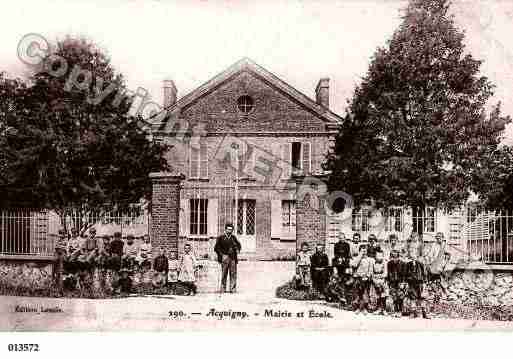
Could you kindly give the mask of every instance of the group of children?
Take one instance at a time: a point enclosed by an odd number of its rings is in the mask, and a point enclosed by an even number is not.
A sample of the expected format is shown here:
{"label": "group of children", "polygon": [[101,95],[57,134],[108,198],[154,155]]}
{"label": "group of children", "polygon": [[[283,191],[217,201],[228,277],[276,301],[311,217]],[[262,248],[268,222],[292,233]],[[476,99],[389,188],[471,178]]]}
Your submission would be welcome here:
{"label": "group of children", "polygon": [[115,273],[117,277],[115,287],[120,291],[131,291],[131,280],[128,275],[132,271],[143,270],[151,267],[151,247],[149,235],[145,235],[141,237],[137,245],[135,235],[129,234],[123,240],[121,232],[116,232],[112,235],[96,236],[96,228],[89,228],[88,235],[82,236],[76,228],[72,229],[70,234],[63,230],[59,231],[59,239],[56,247],[57,257],[62,273],[62,284],[65,289],[71,290],[84,287],[91,286],[95,274],[99,274],[100,285],[104,287],[106,278],[108,272]]}
{"label": "group of children", "polygon": [[399,243],[396,234],[390,234],[386,250],[379,245],[375,235],[371,234],[368,239],[368,243],[361,243],[359,234],[355,233],[352,241],[347,241],[344,236],[334,245],[334,254],[331,267],[323,245],[316,246],[315,253],[311,256],[308,243],[303,243],[297,255],[297,268],[296,287],[303,288],[311,286],[328,300],[339,300],[345,307],[358,313],[366,313],[370,308],[370,295],[374,293],[378,314],[395,313],[396,316],[409,315],[416,317],[421,313],[424,318],[429,318],[425,298],[425,287],[428,283],[437,292],[445,292],[445,275],[448,270],[450,255],[446,250],[443,233],[436,233],[435,242],[428,246],[424,244],[418,234],[413,233],[405,243]]}
{"label": "group of children", "polygon": [[[97,237],[95,227],[89,229],[87,236],[80,236],[77,229],[72,229],[70,236],[64,231],[60,231],[58,243],[56,247],[57,261],[57,270],[55,275],[59,277],[58,283],[62,285],[64,289],[70,290],[93,286],[93,277],[98,276],[100,286],[105,288],[108,276],[115,277],[111,282],[113,289],[119,293],[131,293],[133,289],[133,283],[132,274],[137,273],[151,273],[151,282],[154,287],[163,287],[168,284],[169,268],[169,260],[163,248],[159,249],[158,253],[152,261],[152,247],[149,235],[142,236],[136,244],[136,238],[130,234],[123,238],[121,232],[115,232],[112,236],[106,235]],[[178,271],[178,279],[188,290],[190,294],[196,294],[196,272],[199,266],[193,253],[190,244],[185,244],[184,253],[180,260]]]}

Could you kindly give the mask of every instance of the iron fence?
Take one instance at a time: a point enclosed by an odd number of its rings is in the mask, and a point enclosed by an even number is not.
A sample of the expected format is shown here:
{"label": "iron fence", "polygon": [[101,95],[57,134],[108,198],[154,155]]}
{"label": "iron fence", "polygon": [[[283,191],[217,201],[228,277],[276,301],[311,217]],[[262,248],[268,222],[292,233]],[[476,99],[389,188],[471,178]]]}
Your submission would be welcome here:
{"label": "iron fence", "polygon": [[49,220],[50,216],[49,211],[37,209],[5,209],[0,211],[0,255],[52,256],[54,251],[56,236],[51,233],[50,224]]}
{"label": "iron fence", "polygon": [[140,237],[149,233],[149,225],[150,221],[149,216],[144,207],[140,206],[134,206],[122,211],[106,210],[108,211],[95,211],[84,213],[77,210],[70,210],[62,217],[52,217],[52,226],[64,229],[69,235],[73,229],[77,230],[80,234],[87,232],[89,229],[95,227],[97,236],[108,235],[112,235],[116,232],[121,232],[123,237],[130,234],[136,237]]}
{"label": "iron fence", "polygon": [[63,228],[70,236],[72,229],[77,229],[79,233],[84,234],[91,228],[96,228],[97,236],[112,235],[116,232],[121,232],[124,238],[129,234],[137,237],[141,237],[149,233],[150,217],[145,209],[141,207],[134,207],[124,211],[106,211],[84,214],[77,211],[70,211],[63,217],[58,216],[54,211],[45,209],[0,209],[0,255],[7,256],[24,256],[53,257],[59,232]]}
{"label": "iron fence", "polygon": [[466,239],[467,249],[470,257],[475,260],[482,261],[489,264],[509,264],[513,263],[513,211],[507,210],[487,211],[478,207],[469,207],[466,211],[466,222],[463,231]]}
{"label": "iron fence", "polygon": [[[59,229],[65,229],[69,234],[74,227],[83,233],[94,226],[98,236],[111,235],[115,232],[121,232],[123,237],[129,234],[139,237],[149,233],[151,217],[143,207],[134,207],[126,211],[108,211],[84,214],[77,212],[70,212],[62,219],[54,211],[43,209],[0,209],[0,255],[27,256],[39,256],[48,257],[53,255]],[[449,217],[449,238],[451,242],[458,241],[464,251],[471,259],[491,264],[513,264],[513,211],[507,210],[487,211],[481,208],[469,206],[460,211],[452,213]],[[213,253],[213,235],[219,232],[225,221],[234,219],[236,213],[233,201],[235,195],[224,186],[210,191],[209,195],[219,199],[219,203],[213,200],[209,207],[215,203],[218,215],[209,218],[214,224],[205,236],[189,236],[186,230],[181,230],[181,235],[187,237],[192,243],[196,253],[200,256],[207,256]],[[385,232],[391,231],[403,232],[403,213],[397,211],[386,216]],[[208,189],[189,188],[184,190],[192,197],[203,197],[207,195]],[[422,224],[433,227],[428,216],[422,216]],[[185,216],[185,208],[181,208],[181,216]],[[341,226],[337,221],[334,228]]]}

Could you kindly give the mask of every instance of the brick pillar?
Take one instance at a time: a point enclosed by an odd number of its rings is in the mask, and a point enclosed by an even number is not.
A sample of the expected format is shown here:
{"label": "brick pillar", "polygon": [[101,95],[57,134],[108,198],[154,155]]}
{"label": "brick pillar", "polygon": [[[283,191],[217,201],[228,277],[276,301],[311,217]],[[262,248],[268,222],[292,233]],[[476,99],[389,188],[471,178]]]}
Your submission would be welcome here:
{"label": "brick pillar", "polygon": [[309,188],[304,188],[303,181],[304,177],[297,176],[296,178],[296,252],[300,250],[302,243],[307,242],[309,245],[312,252],[317,244],[322,244],[326,247],[326,213],[324,205],[324,199],[320,198],[316,190]]}
{"label": "brick pillar", "polygon": [[175,259],[178,255],[179,225],[180,195],[181,183],[185,178],[182,174],[165,172],[150,173],[150,178],[152,182],[151,223],[152,253],[155,258],[160,248],[164,248],[170,259]]}

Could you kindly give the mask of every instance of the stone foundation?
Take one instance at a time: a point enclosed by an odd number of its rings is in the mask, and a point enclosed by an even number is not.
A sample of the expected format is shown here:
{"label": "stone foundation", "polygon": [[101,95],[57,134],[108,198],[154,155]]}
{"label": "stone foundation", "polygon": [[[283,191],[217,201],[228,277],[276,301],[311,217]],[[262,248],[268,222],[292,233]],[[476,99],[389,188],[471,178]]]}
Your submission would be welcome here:
{"label": "stone foundation", "polygon": [[[513,274],[509,272],[475,271],[455,271],[449,280],[446,294],[442,294],[441,301],[457,304],[476,306],[513,306]],[[434,298],[433,293],[430,293],[430,298]]]}
{"label": "stone foundation", "polygon": [[[83,284],[72,291],[66,291],[60,292],[53,280],[52,274],[53,270],[53,263],[47,260],[43,261],[9,260],[0,260],[0,295],[38,296],[53,297],[58,297],[62,296],[69,297],[104,298],[114,296],[113,286],[119,277],[117,272],[109,270],[104,271],[104,278],[102,278],[101,271],[96,268],[91,277],[86,278]],[[216,292],[219,288],[220,267],[217,262],[206,260],[200,260],[199,264],[203,267],[198,270],[197,284],[199,293]],[[145,271],[135,271],[130,274],[133,284],[135,294],[183,294],[179,291],[175,291],[172,284],[169,291],[164,291],[160,288],[153,288],[152,281],[155,273],[151,270]],[[179,261],[170,261],[170,283],[177,283]],[[64,273],[63,278],[68,274]]]}
{"label": "stone foundation", "polygon": [[47,260],[43,261],[34,260],[34,261],[3,259],[0,262],[0,288],[4,289],[0,292],[11,291],[21,294],[25,293],[49,291],[53,287],[52,276],[53,267],[52,262]]}

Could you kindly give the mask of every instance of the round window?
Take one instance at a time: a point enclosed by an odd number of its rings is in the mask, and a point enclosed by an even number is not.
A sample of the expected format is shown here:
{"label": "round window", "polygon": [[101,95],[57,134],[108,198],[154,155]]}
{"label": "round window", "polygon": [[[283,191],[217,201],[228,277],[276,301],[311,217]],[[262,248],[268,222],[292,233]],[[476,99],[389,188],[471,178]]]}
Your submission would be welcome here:
{"label": "round window", "polygon": [[238,110],[243,113],[249,113],[253,110],[254,106],[254,102],[252,98],[251,97],[247,95],[243,95],[238,98],[237,103]]}

